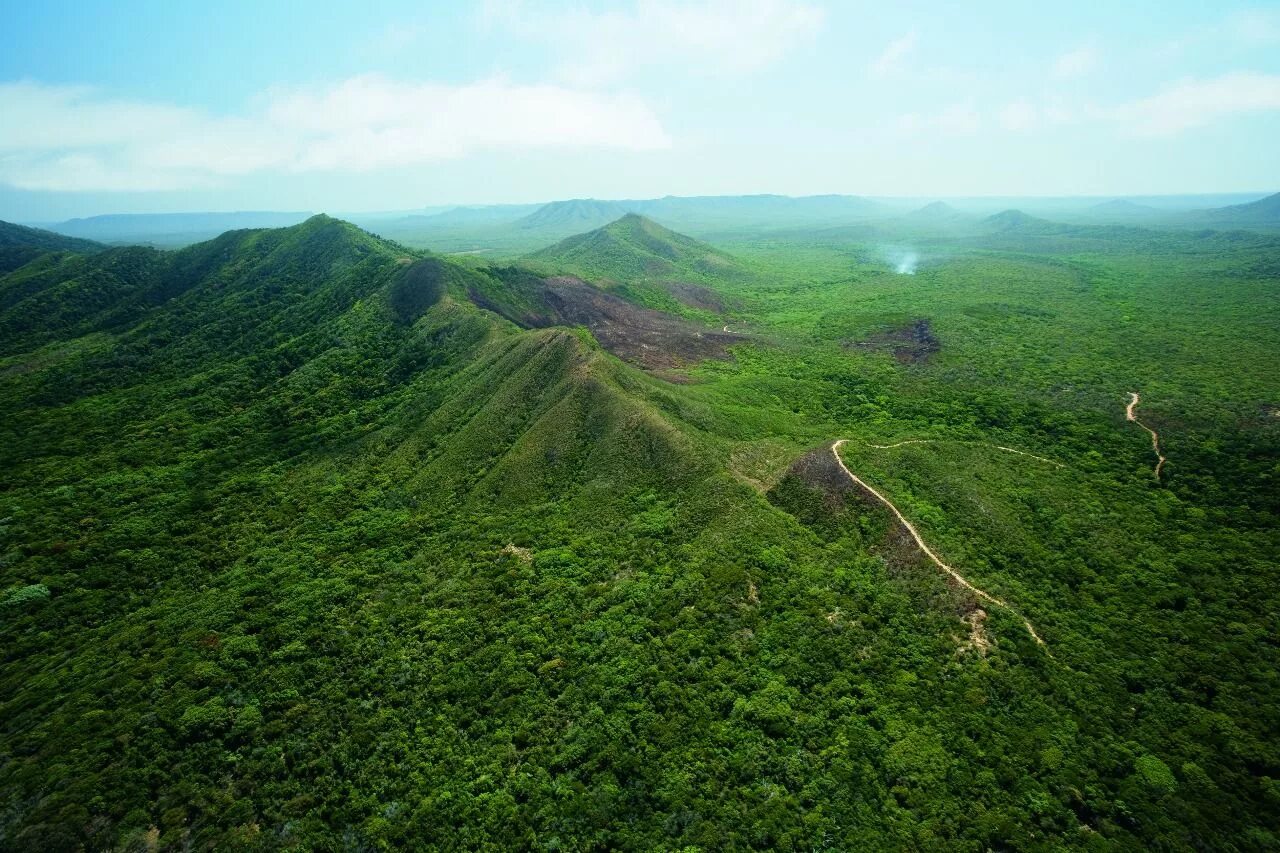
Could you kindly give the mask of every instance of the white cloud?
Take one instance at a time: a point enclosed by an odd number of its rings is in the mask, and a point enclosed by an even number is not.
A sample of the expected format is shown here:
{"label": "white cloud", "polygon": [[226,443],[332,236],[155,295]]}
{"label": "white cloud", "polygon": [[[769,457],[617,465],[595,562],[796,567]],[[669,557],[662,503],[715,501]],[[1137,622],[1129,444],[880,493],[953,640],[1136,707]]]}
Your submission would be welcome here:
{"label": "white cloud", "polygon": [[1100,57],[1096,48],[1090,45],[1076,48],[1061,55],[1055,60],[1052,70],[1054,77],[1060,79],[1070,79],[1084,76],[1096,69],[1100,62]]}
{"label": "white cloud", "polygon": [[1171,135],[1185,130],[1210,124],[1236,115],[1280,110],[1280,75],[1240,72],[1203,80],[1188,80],[1175,84],[1156,94],[1112,109],[1108,115],[1128,126],[1130,131],[1138,135],[1151,136]]}
{"label": "white cloud", "polygon": [[821,8],[799,0],[699,0],[695,2],[668,0],[637,0],[626,10],[593,11],[580,6],[559,12],[548,11],[543,5],[529,10],[521,0],[490,0],[484,7],[483,19],[487,25],[501,27],[519,36],[551,45],[562,59],[556,76],[577,85],[608,85],[642,68],[669,65],[677,59],[681,70],[698,70],[731,75],[751,72],[770,65],[818,32],[826,16]]}
{"label": "white cloud", "polygon": [[917,39],[917,35],[913,30],[889,43],[881,53],[871,64],[870,69],[873,76],[878,77],[884,77],[898,70],[906,56],[913,50]]}
{"label": "white cloud", "polygon": [[262,171],[365,171],[426,163],[493,149],[550,148],[660,149],[671,145],[661,123],[645,102],[631,95],[585,92],[554,85],[523,86],[496,79],[458,86],[399,82],[367,74],[324,89],[274,90],[262,96],[263,109],[240,116],[219,116],[171,105],[112,99],[86,87],[48,86],[31,82],[0,84],[0,182],[32,190],[158,190],[213,186],[222,178]]}
{"label": "white cloud", "polygon": [[1216,124],[1246,115],[1280,111],[1280,75],[1251,72],[1239,72],[1208,79],[1188,79],[1168,86],[1152,95],[1125,103],[1066,102],[1052,97],[1019,97],[992,112],[969,101],[957,102],[936,113],[912,113],[898,117],[896,125],[900,132],[911,134],[934,133],[948,135],[970,135],[986,127],[984,112],[1003,130],[1020,133],[1051,130],[1059,127],[1090,124],[1100,129],[1109,128],[1124,135],[1146,137],[1169,136],[1188,130]]}

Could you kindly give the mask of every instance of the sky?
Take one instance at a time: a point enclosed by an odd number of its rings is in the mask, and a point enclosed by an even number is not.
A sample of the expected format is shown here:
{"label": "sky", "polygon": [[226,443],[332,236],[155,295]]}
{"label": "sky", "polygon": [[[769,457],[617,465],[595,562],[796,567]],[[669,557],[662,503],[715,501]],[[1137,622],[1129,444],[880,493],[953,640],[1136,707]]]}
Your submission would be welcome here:
{"label": "sky", "polygon": [[863,3],[814,0],[671,0],[315,3],[260,0],[190,3],[167,0],[0,1],[0,219],[38,222],[105,213],[210,210],[369,211],[584,197],[612,198],[761,193],[930,197],[999,196],[1106,196],[1269,191],[1280,189],[1280,2],[938,2]]}

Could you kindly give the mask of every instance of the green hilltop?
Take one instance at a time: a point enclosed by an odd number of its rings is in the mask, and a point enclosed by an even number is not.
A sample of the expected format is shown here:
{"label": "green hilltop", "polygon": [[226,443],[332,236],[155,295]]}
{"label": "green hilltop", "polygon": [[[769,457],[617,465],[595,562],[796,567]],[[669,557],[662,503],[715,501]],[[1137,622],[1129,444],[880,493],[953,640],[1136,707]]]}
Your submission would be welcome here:
{"label": "green hilltop", "polygon": [[23,265],[45,252],[56,251],[87,253],[100,251],[106,247],[90,240],[75,238],[49,231],[0,221],[0,273],[4,273]]}
{"label": "green hilltop", "polygon": [[544,267],[573,273],[587,278],[623,282],[687,278],[693,280],[720,279],[742,274],[742,269],[732,257],[707,244],[675,232],[639,214],[628,213],[607,225],[589,232],[570,237],[552,246],[529,255],[527,259]]}

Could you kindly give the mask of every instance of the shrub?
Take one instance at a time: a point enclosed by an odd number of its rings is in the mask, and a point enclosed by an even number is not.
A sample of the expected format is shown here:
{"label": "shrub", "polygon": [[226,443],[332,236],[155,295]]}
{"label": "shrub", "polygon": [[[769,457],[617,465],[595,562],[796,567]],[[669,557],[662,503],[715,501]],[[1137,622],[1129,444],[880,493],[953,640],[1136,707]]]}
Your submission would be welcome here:
{"label": "shrub", "polygon": [[1164,794],[1171,793],[1177,786],[1176,780],[1170,768],[1160,759],[1151,755],[1143,755],[1135,761],[1135,772],[1147,788],[1158,794]]}
{"label": "shrub", "polygon": [[34,602],[46,600],[51,596],[49,588],[43,584],[35,584],[11,589],[5,596],[2,603],[5,608],[22,606]]}

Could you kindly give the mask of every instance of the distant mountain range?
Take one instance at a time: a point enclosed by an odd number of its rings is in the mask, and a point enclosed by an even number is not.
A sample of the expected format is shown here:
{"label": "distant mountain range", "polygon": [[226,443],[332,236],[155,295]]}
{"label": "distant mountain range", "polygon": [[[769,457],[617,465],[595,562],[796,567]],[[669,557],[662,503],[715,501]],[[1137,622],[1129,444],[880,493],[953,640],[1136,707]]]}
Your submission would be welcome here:
{"label": "distant mountain range", "polygon": [[[992,210],[996,199],[969,199],[960,204],[936,200],[912,211],[901,204],[849,195],[786,196],[764,195],[667,197],[648,199],[569,199],[546,203],[461,206],[441,212],[424,208],[423,214],[367,214],[348,217],[358,225],[390,238],[449,251],[495,248],[518,254],[559,239],[606,226],[629,213],[640,214],[677,229],[714,239],[718,233],[742,228],[761,231],[814,227],[841,227],[894,219],[918,227],[956,224],[977,212]],[[1113,199],[1090,204],[1084,199],[1021,199],[1039,217],[1076,223],[1105,222],[1164,228],[1250,229],[1280,227],[1280,197],[1280,192],[1251,202],[1192,210],[1195,197],[1155,200]],[[108,244],[150,244],[172,248],[208,239],[230,230],[294,226],[311,216],[307,212],[244,211],[158,214],[115,214],[73,219],[47,226],[48,232]],[[988,220],[989,227],[1011,224],[1005,211]],[[1207,196],[1202,200],[1211,202],[1230,198]]]}
{"label": "distant mountain range", "polygon": [[98,241],[104,243],[132,243],[185,244],[213,238],[227,231],[254,228],[288,227],[303,222],[313,214],[306,212],[244,211],[240,212],[212,212],[145,214],[114,214],[72,219],[52,225],[50,229],[64,235]]}
{"label": "distant mountain range", "polygon": [[1162,215],[1166,212],[1150,206],[1136,203],[1126,199],[1115,199],[1094,205],[1088,209],[1091,213],[1108,216],[1127,218]]}
{"label": "distant mountain range", "polygon": [[545,206],[542,204],[505,204],[481,206],[461,206],[433,214],[408,217],[419,221],[427,225],[439,227],[454,226],[506,224],[533,213]]}
{"label": "distant mountain range", "polygon": [[636,210],[649,206],[645,202],[623,201],[601,201],[593,199],[575,199],[549,203],[517,221],[516,226],[525,229],[566,229],[576,231],[596,228],[620,218]]}
{"label": "distant mountain range", "polygon": [[437,228],[456,227],[483,222],[490,224],[508,223],[521,230],[563,236],[604,226],[629,213],[636,213],[681,227],[697,226],[708,227],[756,226],[765,227],[854,221],[885,213],[888,209],[884,205],[856,196],[831,195],[802,197],[771,195],[742,196],[666,197],[654,199],[626,199],[620,200],[574,199],[555,201],[540,206],[508,205],[489,208],[461,208],[431,217],[418,218],[419,225]]}

